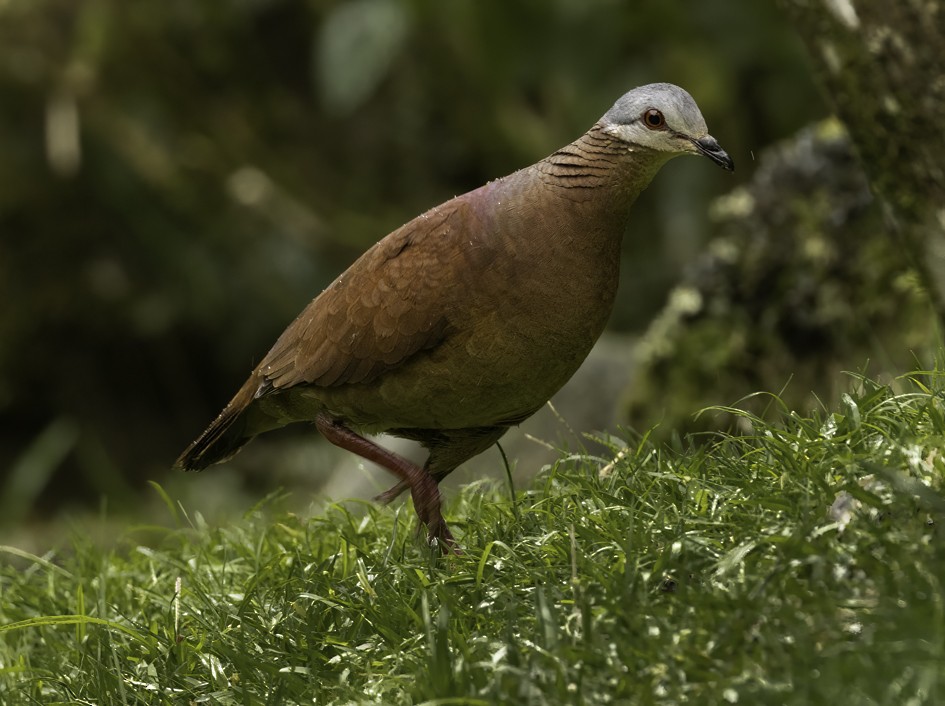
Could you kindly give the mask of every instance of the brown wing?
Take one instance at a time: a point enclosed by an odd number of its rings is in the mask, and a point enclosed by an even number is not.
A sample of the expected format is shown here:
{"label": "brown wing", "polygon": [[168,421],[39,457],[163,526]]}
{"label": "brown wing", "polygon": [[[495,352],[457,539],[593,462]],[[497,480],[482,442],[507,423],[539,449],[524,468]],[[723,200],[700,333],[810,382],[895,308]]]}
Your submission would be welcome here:
{"label": "brown wing", "polygon": [[473,240],[479,241],[480,223],[464,199],[454,199],[424,214],[386,237],[369,250],[315,299],[283,333],[256,370],[262,381],[257,396],[272,390],[302,384],[329,386],[367,382],[402,363],[416,353],[436,346],[449,332],[448,301],[453,298],[454,269],[463,266],[455,254],[470,240],[468,232],[477,232]]}

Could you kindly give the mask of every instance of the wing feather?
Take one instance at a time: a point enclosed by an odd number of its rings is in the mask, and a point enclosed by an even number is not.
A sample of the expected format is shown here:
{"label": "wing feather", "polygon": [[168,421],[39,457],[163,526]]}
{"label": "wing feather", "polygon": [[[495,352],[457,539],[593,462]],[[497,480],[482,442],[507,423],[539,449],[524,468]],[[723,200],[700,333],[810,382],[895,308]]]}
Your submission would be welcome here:
{"label": "wing feather", "polygon": [[449,306],[458,296],[453,285],[464,273],[452,271],[463,266],[461,258],[455,258],[455,249],[469,242],[468,232],[481,232],[481,223],[463,198],[450,201],[415,219],[377,243],[315,299],[283,333],[256,370],[272,391],[302,384],[324,386],[365,383],[398,366],[420,351],[435,347],[450,331]]}

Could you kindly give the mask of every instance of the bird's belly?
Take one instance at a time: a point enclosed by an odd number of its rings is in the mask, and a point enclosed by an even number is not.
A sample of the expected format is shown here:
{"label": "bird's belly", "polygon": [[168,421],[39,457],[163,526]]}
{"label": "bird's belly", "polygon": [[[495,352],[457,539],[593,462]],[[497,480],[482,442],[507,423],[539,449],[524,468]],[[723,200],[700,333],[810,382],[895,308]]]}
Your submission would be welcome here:
{"label": "bird's belly", "polygon": [[466,333],[452,337],[431,351],[423,352],[369,384],[313,389],[309,392],[314,402],[334,415],[370,432],[398,428],[457,429],[516,424],[537,411],[573,374],[588,354],[603,325],[588,321],[577,331],[511,321],[499,326],[486,318]]}

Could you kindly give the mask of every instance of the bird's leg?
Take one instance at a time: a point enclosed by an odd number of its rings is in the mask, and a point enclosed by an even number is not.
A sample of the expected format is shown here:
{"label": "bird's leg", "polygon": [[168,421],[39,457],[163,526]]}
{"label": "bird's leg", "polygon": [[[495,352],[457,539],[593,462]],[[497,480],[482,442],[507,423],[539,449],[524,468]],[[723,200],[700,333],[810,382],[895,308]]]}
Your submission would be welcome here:
{"label": "bird's leg", "polygon": [[418,517],[427,527],[429,540],[437,540],[443,552],[458,551],[456,543],[441,514],[441,500],[437,481],[423,468],[359,435],[340,422],[320,413],[315,418],[316,427],[325,438],[332,443],[379,465],[392,473],[400,479],[400,483],[382,496],[382,500],[396,490],[386,501],[392,500],[404,490],[410,488]]}
{"label": "bird's leg", "polygon": [[[461,553],[442,517],[441,513],[437,511],[436,515],[438,519],[426,520],[428,528],[428,537],[431,541],[436,537],[442,546],[447,546],[456,553]],[[386,505],[394,500],[410,487],[408,483],[402,480],[386,491],[378,495],[373,499]],[[438,484],[437,480],[424,469],[422,469],[425,475],[431,478]],[[417,500],[414,495],[414,502],[417,507]]]}
{"label": "bird's leg", "polygon": [[[462,463],[490,447],[507,431],[507,427],[485,427],[474,429],[445,431],[400,429],[393,430],[394,435],[418,441],[431,452],[423,469],[438,483]],[[378,496],[374,499],[387,505],[411,486],[402,480]]]}

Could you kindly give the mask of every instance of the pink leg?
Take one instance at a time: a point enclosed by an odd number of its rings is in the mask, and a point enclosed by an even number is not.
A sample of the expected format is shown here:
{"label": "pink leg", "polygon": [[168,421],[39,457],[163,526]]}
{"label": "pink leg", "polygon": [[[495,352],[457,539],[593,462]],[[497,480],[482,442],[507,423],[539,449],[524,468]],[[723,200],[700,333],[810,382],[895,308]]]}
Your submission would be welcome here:
{"label": "pink leg", "polygon": [[[458,547],[441,514],[441,500],[437,482],[432,476],[419,466],[357,434],[340,422],[332,419],[323,414],[317,414],[315,421],[316,427],[327,440],[339,447],[352,452],[385,468],[401,480],[396,487],[378,497],[385,502],[392,500],[409,486],[411,491],[416,511],[420,520],[427,526],[429,540],[437,540],[443,552],[458,552]],[[397,493],[390,493],[396,489]]]}

